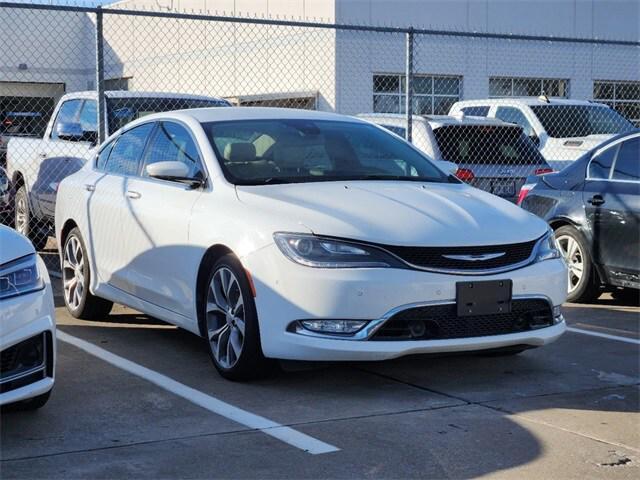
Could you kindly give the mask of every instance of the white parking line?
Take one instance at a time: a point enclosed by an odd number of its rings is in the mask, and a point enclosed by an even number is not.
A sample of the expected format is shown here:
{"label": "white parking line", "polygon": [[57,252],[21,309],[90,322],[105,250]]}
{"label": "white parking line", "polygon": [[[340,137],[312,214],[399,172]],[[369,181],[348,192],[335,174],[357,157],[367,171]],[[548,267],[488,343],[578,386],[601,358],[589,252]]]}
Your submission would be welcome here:
{"label": "white parking line", "polygon": [[638,345],[640,345],[640,340],[635,339],[631,338],[618,336],[586,330],[573,327],[567,327],[567,331],[597,337],[603,338],[616,341]]}
{"label": "white parking line", "polygon": [[123,370],[150,382],[201,407],[252,429],[259,430],[281,441],[311,454],[320,454],[339,451],[340,449],[291,428],[241,409],[187,386],[164,375],[149,369],[78,338],[58,330],[57,338]]}

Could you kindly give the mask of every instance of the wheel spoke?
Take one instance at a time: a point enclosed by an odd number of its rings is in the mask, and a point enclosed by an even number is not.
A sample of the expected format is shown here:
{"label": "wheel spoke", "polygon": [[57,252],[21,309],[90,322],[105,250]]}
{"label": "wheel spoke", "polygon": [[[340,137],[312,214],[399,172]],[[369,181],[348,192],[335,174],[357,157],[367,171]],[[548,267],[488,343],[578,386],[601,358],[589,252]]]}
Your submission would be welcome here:
{"label": "wheel spoke", "polygon": [[229,328],[229,325],[225,323],[223,326],[217,329],[213,330],[209,330],[209,340],[212,341],[219,337],[221,335]]}

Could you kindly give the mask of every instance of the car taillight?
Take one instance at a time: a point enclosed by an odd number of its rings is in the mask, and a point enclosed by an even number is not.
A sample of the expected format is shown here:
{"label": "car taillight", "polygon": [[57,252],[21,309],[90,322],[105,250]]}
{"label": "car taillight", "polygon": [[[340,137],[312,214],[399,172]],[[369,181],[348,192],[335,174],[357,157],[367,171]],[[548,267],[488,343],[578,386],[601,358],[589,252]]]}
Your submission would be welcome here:
{"label": "car taillight", "polygon": [[465,182],[471,182],[475,177],[475,176],[472,170],[464,168],[458,168],[455,174],[456,177],[461,180]]}
{"label": "car taillight", "polygon": [[544,167],[542,168],[538,168],[534,171],[534,175],[541,175],[549,173],[552,173],[554,170],[552,168],[548,167]]}
{"label": "car taillight", "polygon": [[516,203],[519,207],[523,201],[528,194],[531,190],[532,189],[532,185],[523,185],[520,190],[518,196]]}

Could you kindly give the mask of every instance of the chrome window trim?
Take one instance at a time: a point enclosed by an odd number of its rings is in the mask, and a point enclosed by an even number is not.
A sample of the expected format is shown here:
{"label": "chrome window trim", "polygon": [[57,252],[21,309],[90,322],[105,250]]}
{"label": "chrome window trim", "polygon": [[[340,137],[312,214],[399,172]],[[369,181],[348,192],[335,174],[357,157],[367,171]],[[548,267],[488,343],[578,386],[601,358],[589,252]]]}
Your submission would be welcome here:
{"label": "chrome window trim", "polygon": [[[377,331],[381,329],[387,321],[400,312],[416,308],[443,305],[456,305],[455,300],[436,300],[430,301],[416,302],[395,307],[390,310],[377,319],[369,321],[362,329],[352,334],[332,334],[316,332],[306,329],[301,325],[300,320],[292,322],[287,330],[290,333],[312,337],[333,340],[360,341],[365,341],[371,339]],[[541,294],[537,295],[512,295],[512,301],[517,300],[539,299],[547,302],[552,311],[552,316],[554,306],[550,297]],[[554,324],[559,323],[565,319],[560,315],[560,321]],[[496,336],[509,335],[507,334],[492,335],[492,337]],[[351,320],[364,320],[362,319],[348,319]]]}

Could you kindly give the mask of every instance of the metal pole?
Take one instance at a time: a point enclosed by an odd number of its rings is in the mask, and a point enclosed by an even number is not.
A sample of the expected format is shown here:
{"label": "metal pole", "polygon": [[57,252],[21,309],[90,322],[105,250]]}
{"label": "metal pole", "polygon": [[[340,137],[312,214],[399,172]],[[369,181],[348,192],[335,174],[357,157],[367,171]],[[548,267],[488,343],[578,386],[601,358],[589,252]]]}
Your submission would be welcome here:
{"label": "metal pole", "polygon": [[406,131],[406,140],[410,142],[412,141],[412,128],[413,106],[413,78],[414,68],[413,64],[414,46],[414,31],[411,27],[406,34],[406,70],[405,74],[406,78],[406,102],[405,106],[407,126]]}
{"label": "metal pole", "polygon": [[106,139],[105,116],[104,74],[104,59],[103,36],[103,12],[99,6],[96,10],[96,26],[95,30],[96,34],[96,79],[97,101],[97,114],[98,118],[97,122],[98,134],[98,143],[101,144]]}

